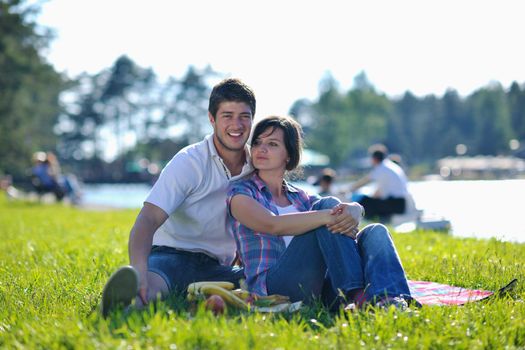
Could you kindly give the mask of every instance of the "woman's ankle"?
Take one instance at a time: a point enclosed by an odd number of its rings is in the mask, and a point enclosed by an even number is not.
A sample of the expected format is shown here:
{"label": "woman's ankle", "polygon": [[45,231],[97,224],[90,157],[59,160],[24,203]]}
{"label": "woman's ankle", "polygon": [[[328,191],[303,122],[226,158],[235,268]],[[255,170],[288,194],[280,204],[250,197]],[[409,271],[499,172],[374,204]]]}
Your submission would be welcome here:
{"label": "woman's ankle", "polygon": [[346,292],[346,294],[348,301],[354,303],[356,306],[361,307],[367,301],[366,299],[365,290],[362,288],[357,288],[359,289],[354,289]]}

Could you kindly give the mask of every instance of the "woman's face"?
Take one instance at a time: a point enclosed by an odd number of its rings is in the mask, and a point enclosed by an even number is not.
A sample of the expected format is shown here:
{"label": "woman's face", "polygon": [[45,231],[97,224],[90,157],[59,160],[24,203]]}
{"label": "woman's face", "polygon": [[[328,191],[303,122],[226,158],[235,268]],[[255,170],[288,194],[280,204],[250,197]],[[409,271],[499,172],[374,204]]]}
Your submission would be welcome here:
{"label": "woman's face", "polygon": [[288,153],[285,146],[284,139],[284,132],[279,128],[267,128],[252,144],[251,152],[252,158],[252,162],[255,168],[259,170],[280,170],[284,173],[288,159]]}

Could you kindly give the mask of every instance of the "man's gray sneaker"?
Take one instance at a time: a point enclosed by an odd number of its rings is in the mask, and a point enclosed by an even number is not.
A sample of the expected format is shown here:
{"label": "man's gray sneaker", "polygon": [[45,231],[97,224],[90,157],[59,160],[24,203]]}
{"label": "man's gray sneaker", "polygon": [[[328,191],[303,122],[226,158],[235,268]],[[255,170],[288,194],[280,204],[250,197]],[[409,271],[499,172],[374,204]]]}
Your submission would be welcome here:
{"label": "man's gray sneaker", "polygon": [[102,296],[101,307],[101,312],[103,317],[106,318],[110,312],[118,308],[124,308],[130,305],[138,293],[138,272],[131,266],[124,266],[117,270],[109,279],[104,288]]}

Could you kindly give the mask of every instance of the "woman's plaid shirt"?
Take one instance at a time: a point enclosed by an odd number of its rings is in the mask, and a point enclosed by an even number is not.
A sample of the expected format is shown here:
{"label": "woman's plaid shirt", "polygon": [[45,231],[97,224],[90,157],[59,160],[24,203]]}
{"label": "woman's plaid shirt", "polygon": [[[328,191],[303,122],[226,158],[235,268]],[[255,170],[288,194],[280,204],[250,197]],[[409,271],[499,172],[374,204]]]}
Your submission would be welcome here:
{"label": "woman's plaid shirt", "polygon": [[[272,195],[263,180],[255,173],[245,178],[232,182],[229,187],[227,197],[228,217],[228,221],[232,228],[236,242],[238,253],[243,264],[246,281],[249,290],[260,295],[267,295],[266,280],[267,271],[275,264],[286,249],[284,239],[280,236],[262,232],[256,232],[236,220],[231,214],[231,199],[236,195],[245,195],[253,198],[262,205],[276,215],[279,215],[276,205],[272,200]],[[311,210],[313,203],[320,199],[317,195],[313,196],[308,194],[304,191],[284,181],[283,186],[288,199],[300,212]]]}

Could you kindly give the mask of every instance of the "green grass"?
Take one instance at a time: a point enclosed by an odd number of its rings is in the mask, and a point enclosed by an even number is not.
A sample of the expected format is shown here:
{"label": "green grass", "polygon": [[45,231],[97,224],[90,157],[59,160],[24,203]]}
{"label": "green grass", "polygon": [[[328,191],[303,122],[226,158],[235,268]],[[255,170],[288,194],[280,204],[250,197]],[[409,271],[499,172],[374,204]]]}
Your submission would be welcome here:
{"label": "green grass", "polygon": [[19,202],[9,202],[0,194],[0,348],[15,349],[19,348],[44,349],[69,348],[254,349],[428,348],[439,349],[525,348],[525,306],[524,269],[525,245],[491,240],[460,239],[438,233],[421,232],[393,235],[409,279],[426,280],[473,288],[495,290],[517,277],[520,283],[509,296],[459,307],[427,307],[411,312],[382,311],[332,314],[319,307],[308,308],[294,315],[275,315],[231,313],[217,318],[201,309],[195,313],[189,312],[182,298],[174,297],[142,311],[135,311],[126,316],[116,313],[106,320],[98,315],[97,310],[102,288],[109,275],[119,266],[127,263],[127,238],[137,210],[125,210],[101,212],[85,211],[58,205],[43,205]]}

